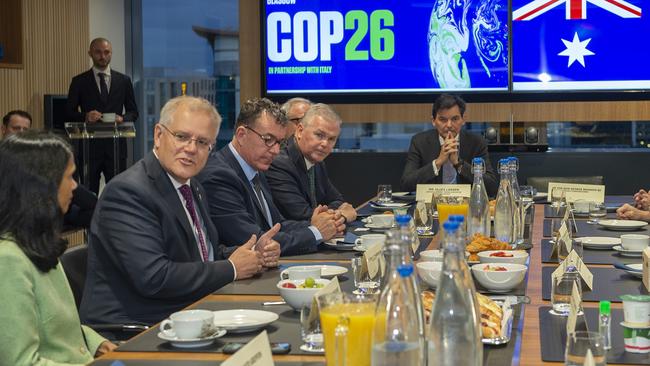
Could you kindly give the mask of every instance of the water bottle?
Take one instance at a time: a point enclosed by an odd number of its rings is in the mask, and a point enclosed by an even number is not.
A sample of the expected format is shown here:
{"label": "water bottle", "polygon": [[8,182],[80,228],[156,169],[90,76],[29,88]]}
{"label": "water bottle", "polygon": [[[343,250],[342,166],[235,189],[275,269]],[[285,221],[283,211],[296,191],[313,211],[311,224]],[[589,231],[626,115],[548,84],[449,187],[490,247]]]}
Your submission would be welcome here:
{"label": "water bottle", "polygon": [[508,159],[502,159],[499,161],[500,183],[497,195],[495,210],[494,224],[495,238],[501,241],[512,244],[516,242],[515,238],[513,236],[513,224],[514,212],[512,190],[510,186],[509,169]]}
{"label": "water bottle", "polygon": [[384,252],[387,258],[387,271],[385,285],[382,290],[376,309],[371,362],[372,366],[395,365],[424,365],[424,322],[422,306],[416,281],[413,263],[408,252],[411,242],[404,240],[405,234],[402,226],[399,230],[392,230],[387,240]]}
{"label": "water bottle", "polygon": [[409,242],[408,249],[406,254],[409,255],[411,260],[414,258],[415,251],[419,248],[419,239],[414,221],[410,215],[396,215],[395,219],[397,227],[399,228],[402,236],[402,240]]}
{"label": "water bottle", "polygon": [[510,183],[513,194],[513,204],[515,208],[515,213],[513,223],[514,236],[516,245],[524,242],[524,230],[525,218],[524,207],[518,181],[517,174],[519,166],[518,158],[514,157],[509,157],[508,159]]}
{"label": "water bottle", "polygon": [[456,241],[457,223],[447,221],[442,225],[447,234],[445,238],[443,264],[438,288],[431,317],[428,344],[428,366],[480,366],[483,362],[483,347],[481,340],[480,318],[478,304],[473,286],[469,287],[465,284],[472,281],[461,268],[464,258],[464,251]]}
{"label": "water bottle", "polygon": [[[467,254],[464,249],[466,247],[469,238],[465,234],[463,229],[464,215],[450,215],[448,221],[458,223],[458,229],[456,232],[456,242],[460,248],[463,253],[463,258],[466,258],[465,254]],[[460,262],[460,267],[464,274],[466,279],[468,280],[465,286],[475,289],[473,278],[469,267],[466,260]]]}
{"label": "water bottle", "polygon": [[484,165],[484,160],[481,158],[473,158],[473,168],[474,180],[471,192],[469,206],[469,213],[467,223],[467,231],[470,238],[476,234],[481,234],[487,237],[490,237],[490,224],[489,199],[483,181],[483,175],[485,170]]}

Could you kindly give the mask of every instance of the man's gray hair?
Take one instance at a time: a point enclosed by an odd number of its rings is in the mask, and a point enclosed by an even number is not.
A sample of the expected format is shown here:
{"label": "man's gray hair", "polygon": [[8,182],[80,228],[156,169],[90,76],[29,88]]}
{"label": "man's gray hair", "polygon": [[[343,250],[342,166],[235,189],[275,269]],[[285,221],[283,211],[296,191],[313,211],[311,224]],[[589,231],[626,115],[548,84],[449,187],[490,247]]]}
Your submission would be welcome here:
{"label": "man's gray hair", "polygon": [[210,102],[203,98],[191,96],[179,96],[169,100],[162,108],[159,123],[168,127],[172,120],[173,116],[177,109],[182,106],[193,112],[200,112],[209,115],[211,121],[216,127],[218,132],[222,119],[222,118],[214,106]]}
{"label": "man's gray hair", "polygon": [[309,125],[316,116],[319,116],[328,121],[334,122],[340,127],[342,123],[342,119],[329,105],[322,103],[318,103],[316,104],[312,104],[308,111],[306,113],[301,122],[304,127],[308,127]]}
{"label": "man's gray hair", "polygon": [[295,97],[286,101],[281,107],[284,112],[288,114],[291,108],[296,104],[303,103],[301,104],[306,104],[310,106],[314,104],[309,100],[304,98],[299,97]]}

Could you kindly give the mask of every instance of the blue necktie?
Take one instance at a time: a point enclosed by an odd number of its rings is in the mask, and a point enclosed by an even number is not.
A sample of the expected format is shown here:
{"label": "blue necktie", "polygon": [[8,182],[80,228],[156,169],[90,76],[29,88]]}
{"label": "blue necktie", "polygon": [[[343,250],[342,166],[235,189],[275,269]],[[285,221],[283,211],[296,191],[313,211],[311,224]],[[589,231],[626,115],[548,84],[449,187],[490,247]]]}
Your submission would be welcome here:
{"label": "blue necktie", "polygon": [[442,169],[442,180],[443,184],[455,184],[457,179],[457,172],[452,163],[449,159],[443,164]]}

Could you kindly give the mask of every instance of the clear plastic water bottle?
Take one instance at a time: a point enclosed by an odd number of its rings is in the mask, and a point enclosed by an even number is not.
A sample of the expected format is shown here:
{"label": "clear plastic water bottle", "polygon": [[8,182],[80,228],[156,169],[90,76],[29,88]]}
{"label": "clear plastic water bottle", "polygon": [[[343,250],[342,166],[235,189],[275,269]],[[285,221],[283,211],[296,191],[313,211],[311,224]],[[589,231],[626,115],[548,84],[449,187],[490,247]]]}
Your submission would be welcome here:
{"label": "clear plastic water bottle", "polygon": [[516,240],[513,235],[513,220],[515,212],[514,210],[513,203],[512,190],[510,184],[508,159],[502,159],[499,161],[500,183],[498,190],[495,209],[494,226],[494,233],[495,238],[506,243],[515,244]]}
{"label": "clear plastic water bottle", "polygon": [[473,167],[474,181],[472,187],[469,204],[469,213],[467,223],[467,231],[470,238],[477,233],[489,237],[490,235],[490,223],[489,200],[483,180],[483,175],[485,170],[483,158],[473,158]]}
{"label": "clear plastic water bottle", "polygon": [[464,277],[467,276],[461,267],[464,262],[464,250],[456,243],[456,233],[459,224],[448,221],[442,225],[447,234],[445,238],[443,264],[436,298],[434,303],[429,332],[428,347],[428,366],[478,366],[483,364],[483,347],[481,340],[480,318],[478,304],[473,286],[469,287],[465,285],[473,280]]}
{"label": "clear plastic water bottle", "polygon": [[388,237],[384,251],[387,259],[387,268],[384,285],[376,309],[371,364],[375,366],[392,365],[424,365],[425,348],[424,335],[424,322],[423,311],[413,263],[408,252],[411,242],[404,239],[403,227],[391,231]]}
{"label": "clear plastic water bottle", "polygon": [[516,215],[513,218],[513,227],[515,240],[516,244],[520,244],[524,242],[524,223],[525,219],[524,214],[524,207],[518,181],[517,173],[519,168],[519,160],[515,157],[509,157],[508,159],[510,184],[513,194],[513,203]]}

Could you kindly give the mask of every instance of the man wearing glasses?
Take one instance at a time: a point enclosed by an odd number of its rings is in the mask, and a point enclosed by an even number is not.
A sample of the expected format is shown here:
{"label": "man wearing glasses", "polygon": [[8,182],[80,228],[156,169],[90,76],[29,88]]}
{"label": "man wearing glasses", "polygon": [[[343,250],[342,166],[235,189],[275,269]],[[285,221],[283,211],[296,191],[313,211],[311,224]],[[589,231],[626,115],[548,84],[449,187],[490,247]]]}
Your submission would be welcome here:
{"label": "man wearing glasses", "polygon": [[344,220],[341,216],[323,206],[316,208],[309,221],[300,221],[286,220],[276,207],[264,173],[268,170],[273,160],[279,153],[285,134],[286,116],[279,106],[266,98],[249,100],[242,104],[236,123],[233,139],[228,145],[211,155],[206,166],[198,178],[207,191],[210,208],[210,215],[225,244],[240,242],[242,238],[265,231],[277,224],[281,224],[281,231],[273,237],[281,246],[282,255],[292,255],[316,251],[320,241],[330,239],[345,230]]}
{"label": "man wearing glasses", "polygon": [[97,205],[90,228],[87,279],[80,309],[82,321],[93,324],[120,323],[136,323],[153,324],[233,281],[250,277],[267,267],[277,266],[280,251],[279,244],[271,239],[280,227],[276,227],[264,234],[257,232],[236,244],[241,244],[238,248],[224,246],[222,236],[213,226],[209,216],[205,191],[195,177],[204,166],[219,130],[221,118],[215,108],[205,99],[184,96],[171,99],[162,109],[160,122],[155,126],[153,151],[107,184]]}
{"label": "man wearing glasses", "polygon": [[289,123],[286,124],[286,130],[285,139],[289,140],[293,136],[296,129],[299,123],[300,123],[312,104],[310,100],[304,98],[296,97],[288,100],[282,105],[282,109],[287,116]]}
{"label": "man wearing glasses", "polygon": [[336,189],[329,179],[325,165],[324,160],[332,151],[340,134],[342,121],[335,111],[327,105],[319,103],[312,105],[298,125],[295,132],[279,155],[273,162],[267,174],[275,203],[285,217],[297,220],[305,220],[310,218],[315,208],[322,204],[332,209],[337,209],[347,222],[355,221],[356,217],[356,212],[352,205],[344,201],[342,194]]}

